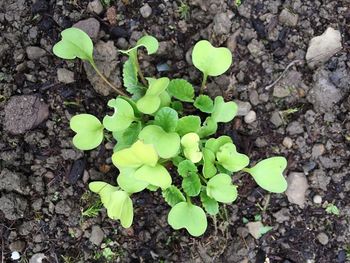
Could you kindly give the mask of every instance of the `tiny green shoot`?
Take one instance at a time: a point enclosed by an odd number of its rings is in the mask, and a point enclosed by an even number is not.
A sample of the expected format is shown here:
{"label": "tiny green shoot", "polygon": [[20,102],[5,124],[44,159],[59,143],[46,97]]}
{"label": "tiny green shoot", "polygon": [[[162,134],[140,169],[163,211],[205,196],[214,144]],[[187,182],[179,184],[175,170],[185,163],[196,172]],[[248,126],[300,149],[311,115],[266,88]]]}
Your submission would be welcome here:
{"label": "tiny green shoot", "polygon": [[340,212],[340,211],[337,206],[331,203],[330,203],[326,206],[325,210],[327,213],[332,214],[338,216],[339,216]]}

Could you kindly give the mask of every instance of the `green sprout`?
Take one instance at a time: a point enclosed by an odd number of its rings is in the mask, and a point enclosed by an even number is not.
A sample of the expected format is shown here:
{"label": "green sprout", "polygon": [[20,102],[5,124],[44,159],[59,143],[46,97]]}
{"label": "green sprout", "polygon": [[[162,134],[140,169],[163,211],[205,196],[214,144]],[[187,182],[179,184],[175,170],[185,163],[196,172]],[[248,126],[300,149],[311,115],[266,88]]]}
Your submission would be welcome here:
{"label": "green sprout", "polygon": [[189,17],[190,13],[190,9],[189,5],[185,2],[184,1],[180,1],[180,5],[178,9],[178,13],[180,14],[180,18],[183,19],[187,20]]}
{"label": "green sprout", "polygon": [[[92,192],[98,194],[109,218],[120,221],[121,225],[126,228],[132,226],[134,214],[132,196],[144,190],[161,192],[164,199],[169,205],[168,222],[173,229],[186,229],[191,236],[202,236],[208,227],[207,214],[213,216],[219,213],[220,204],[232,204],[238,197],[238,188],[232,180],[232,175],[239,172],[248,173],[262,189],[275,193],[282,193],[287,189],[287,183],[283,175],[287,162],[284,157],[271,157],[261,161],[250,168],[250,158],[239,151],[230,136],[215,136],[219,123],[228,123],[234,119],[238,111],[238,105],[232,101],[225,102],[223,97],[219,96],[213,99],[203,93],[197,96],[193,85],[184,79],[177,79],[145,77],[141,71],[138,59],[138,49],[144,47],[149,55],[156,53],[159,46],[158,40],[151,36],[143,36],[135,46],[120,52],[128,56],[123,68],[123,83],[126,90],[117,89],[118,96],[109,100],[107,105],[114,111],[111,115],[106,115],[102,121],[92,115],[85,113],[74,116],[70,122],[71,129],[76,133],[73,139],[74,146],[81,150],[91,150],[97,148],[106,138],[115,143],[111,159],[113,164],[119,171],[115,185],[100,181],[90,182],[89,187]],[[221,75],[228,70],[232,62],[232,53],[226,48],[215,48],[207,40],[201,40],[195,46],[192,53],[193,64],[204,74],[200,94],[205,90],[208,77]],[[54,52],[57,56],[68,59],[79,58],[89,62],[99,74],[92,56],[93,47],[91,40],[83,31],[71,28],[62,31],[62,40],[54,46]],[[82,213],[86,216],[97,215],[101,204],[94,204]],[[114,256],[110,249],[105,249],[101,255],[107,259]],[[192,115],[186,115],[185,109],[190,107],[194,110]]]}
{"label": "green sprout", "polygon": [[99,200],[93,204],[83,211],[82,212],[82,216],[89,217],[96,217],[103,206],[100,200]]}
{"label": "green sprout", "polygon": [[331,203],[326,206],[325,210],[327,213],[332,214],[338,216],[339,216],[340,212],[337,206]]}

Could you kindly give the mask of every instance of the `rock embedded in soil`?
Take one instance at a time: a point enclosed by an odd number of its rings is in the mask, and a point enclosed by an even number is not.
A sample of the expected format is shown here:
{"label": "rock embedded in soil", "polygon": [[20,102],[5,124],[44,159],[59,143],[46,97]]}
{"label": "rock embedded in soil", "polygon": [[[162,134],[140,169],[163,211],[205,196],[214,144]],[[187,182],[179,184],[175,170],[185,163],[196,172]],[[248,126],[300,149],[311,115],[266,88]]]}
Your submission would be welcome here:
{"label": "rock embedded in soil", "polygon": [[290,219],[290,213],[288,208],[282,208],[282,209],[272,215],[276,218],[276,220],[278,223],[282,223],[286,221],[289,221]]}
{"label": "rock embedded in soil", "polygon": [[329,241],[329,237],[324,233],[322,232],[317,235],[317,240],[323,245],[327,245]]}
{"label": "rock embedded in soil", "polygon": [[298,121],[294,121],[292,122],[288,125],[286,131],[289,133],[287,134],[293,135],[302,134],[304,131],[303,127]]}
{"label": "rock embedded in soil", "polygon": [[259,239],[261,235],[261,229],[264,227],[263,224],[259,221],[255,222],[250,222],[246,224],[247,227],[249,232],[255,239]]}
{"label": "rock embedded in soil", "polygon": [[87,8],[89,12],[94,13],[98,15],[102,13],[103,11],[103,6],[100,1],[101,0],[94,0],[90,2],[89,3]]}
{"label": "rock embedded in soil", "polygon": [[95,40],[99,37],[98,36],[100,29],[100,24],[98,20],[94,18],[87,18],[89,19],[82,20],[74,24],[73,26],[82,30],[86,33],[94,40]]}
{"label": "rock embedded in soil", "polygon": [[313,158],[317,158],[325,153],[325,146],[322,144],[315,144],[312,149],[312,154],[311,154]]}
{"label": "rock embedded in soil", "polygon": [[69,84],[75,82],[74,76],[74,72],[71,71],[64,68],[60,68],[58,69],[57,70],[57,75],[58,81],[62,83]]}
{"label": "rock embedded in soil", "polygon": [[322,35],[312,38],[309,45],[306,55],[306,59],[308,64],[310,68],[314,68],[328,61],[331,57],[342,49],[342,40],[340,31],[329,27]]}
{"label": "rock embedded in soil", "polygon": [[279,16],[279,22],[284,25],[292,27],[295,27],[297,25],[298,21],[298,14],[293,13],[288,9],[283,9]]}
{"label": "rock embedded in soil", "polygon": [[218,35],[222,35],[230,33],[232,23],[228,13],[219,13],[217,14],[216,14],[213,20],[213,31]]}
{"label": "rock embedded in soil", "polygon": [[45,254],[41,253],[37,253],[39,254],[35,254],[30,258],[29,263],[43,263],[43,260],[47,258],[46,257]]}
{"label": "rock embedded in soil", "polygon": [[147,3],[143,5],[140,9],[141,16],[144,18],[146,18],[150,17],[152,13],[152,9],[148,3]]}
{"label": "rock embedded in soil", "polygon": [[0,175],[0,191],[9,191],[7,192],[13,191],[23,195],[29,194],[29,190],[27,186],[26,187],[27,182],[27,178],[23,175],[18,173],[15,173],[5,168],[6,169],[3,169]]}
{"label": "rock embedded in soil", "polygon": [[105,235],[103,231],[99,226],[96,225],[92,227],[91,235],[89,239],[91,243],[99,247],[103,240]]}
{"label": "rock embedded in soil", "polygon": [[254,122],[255,120],[256,122],[256,115],[255,111],[249,111],[247,115],[245,116],[244,117],[244,121],[248,124],[250,124]]}
{"label": "rock embedded in soil", "polygon": [[273,112],[271,116],[270,121],[272,123],[277,127],[281,126],[283,124],[283,120],[280,115],[279,111],[274,111],[276,112]]}
{"label": "rock embedded in soil", "polygon": [[6,105],[4,110],[5,114],[4,126],[5,130],[13,134],[22,134],[36,127],[48,118],[49,114],[49,109],[47,104],[41,101],[39,97],[35,95],[23,95],[19,96],[12,96]]}
{"label": "rock embedded in soil", "polygon": [[3,213],[6,219],[11,220],[17,220],[23,218],[28,205],[27,200],[20,195],[13,193],[8,193],[10,194],[5,194],[1,196],[0,201],[0,209]]}
{"label": "rock embedded in soil", "polygon": [[44,56],[46,53],[47,52],[43,49],[39,47],[34,46],[30,46],[26,48],[26,51],[28,59],[33,60],[37,60]]}
{"label": "rock embedded in soil", "polygon": [[238,109],[237,116],[246,116],[250,111],[252,107],[250,103],[248,102],[246,102],[238,100],[234,100],[234,102],[238,105]]}
{"label": "rock embedded in soil", "polygon": [[322,197],[319,195],[315,195],[313,198],[313,202],[316,204],[321,204],[322,202]]}
{"label": "rock embedded in soil", "polygon": [[288,187],[285,193],[286,193],[287,196],[290,203],[296,204],[303,208],[305,204],[305,198],[306,190],[307,190],[309,186],[306,178],[304,174],[296,172],[292,172],[292,174],[291,172],[287,178],[288,186]]}
{"label": "rock embedded in soil", "polygon": [[293,140],[289,137],[285,137],[283,140],[282,144],[284,144],[282,145],[289,149],[293,146]]}
{"label": "rock embedded in soil", "polygon": [[[118,65],[120,61],[117,61],[117,50],[112,41],[105,42],[99,41],[95,46],[94,50],[94,54],[95,62],[97,67],[106,78],[113,84],[117,87],[121,87],[120,73]],[[84,68],[86,72],[88,80],[89,80],[96,92],[104,96],[107,96],[113,93],[114,91],[109,85],[105,83],[103,79],[98,75],[89,63],[85,62],[84,64]]]}

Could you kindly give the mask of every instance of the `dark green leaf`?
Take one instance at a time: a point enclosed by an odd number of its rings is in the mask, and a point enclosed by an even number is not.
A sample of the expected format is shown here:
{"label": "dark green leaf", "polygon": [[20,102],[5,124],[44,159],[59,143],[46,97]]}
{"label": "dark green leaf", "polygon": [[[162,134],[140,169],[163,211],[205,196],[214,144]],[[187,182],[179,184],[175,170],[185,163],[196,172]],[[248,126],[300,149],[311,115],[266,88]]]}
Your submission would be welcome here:
{"label": "dark green leaf", "polygon": [[185,193],[190,196],[196,196],[200,193],[201,187],[201,183],[198,174],[194,173],[190,173],[188,176],[183,179],[182,183],[182,187]]}
{"label": "dark green leaf", "polygon": [[127,61],[124,63],[123,70],[123,79],[124,85],[129,93],[133,95],[133,99],[137,99],[143,96],[145,92],[142,88],[138,81],[137,74],[137,69],[132,57],[129,57]]}
{"label": "dark green leaf", "polygon": [[170,94],[171,95],[177,99],[186,102],[193,102],[194,93],[194,89],[192,85],[187,81],[183,79],[173,79],[175,80],[171,80],[168,87],[168,90]]}
{"label": "dark green leaf", "polygon": [[171,107],[178,112],[182,112],[183,110],[183,104],[179,101],[174,101],[171,103]]}
{"label": "dark green leaf", "polygon": [[177,171],[178,171],[179,175],[183,177],[187,177],[190,173],[194,173],[198,172],[198,170],[195,164],[189,160],[186,159],[179,163]]}
{"label": "dark green leaf", "polygon": [[178,124],[176,130],[179,134],[181,136],[182,136],[188,133],[193,132],[195,133],[200,129],[201,121],[200,117],[192,115],[188,115],[190,116],[186,116],[179,119]]}
{"label": "dark green leaf", "polygon": [[204,188],[201,193],[200,196],[201,201],[203,206],[208,214],[212,215],[216,215],[219,211],[219,206],[218,202],[214,199],[209,197],[206,193],[206,189]]}
{"label": "dark green leaf", "polygon": [[194,103],[194,106],[201,111],[207,113],[212,113],[214,107],[214,103],[212,99],[209,96],[205,95],[199,95],[196,99]]}
{"label": "dark green leaf", "polygon": [[179,189],[175,186],[171,185],[171,186],[164,190],[162,192],[163,197],[168,204],[172,207],[176,205],[178,203],[186,201],[185,197],[184,196]]}
{"label": "dark green leaf", "polygon": [[178,121],[178,115],[176,111],[175,110],[168,107],[162,107],[156,114],[154,124],[160,126],[167,132],[171,132],[175,131]]}
{"label": "dark green leaf", "polygon": [[139,134],[141,130],[141,123],[139,122],[135,123],[132,123],[126,130],[119,132],[113,132],[113,136],[117,141],[117,143],[114,148],[114,152],[117,151],[130,147],[132,144],[136,142]]}

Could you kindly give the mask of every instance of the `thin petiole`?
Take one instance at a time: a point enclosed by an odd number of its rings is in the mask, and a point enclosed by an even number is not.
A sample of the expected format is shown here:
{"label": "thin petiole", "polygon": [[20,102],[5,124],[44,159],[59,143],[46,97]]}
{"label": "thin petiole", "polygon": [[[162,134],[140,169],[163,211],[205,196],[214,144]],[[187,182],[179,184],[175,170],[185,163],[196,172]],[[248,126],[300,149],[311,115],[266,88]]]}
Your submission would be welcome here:
{"label": "thin petiole", "polygon": [[203,78],[200,91],[200,94],[202,94],[206,88],[206,84],[208,75],[205,73],[203,73]]}

